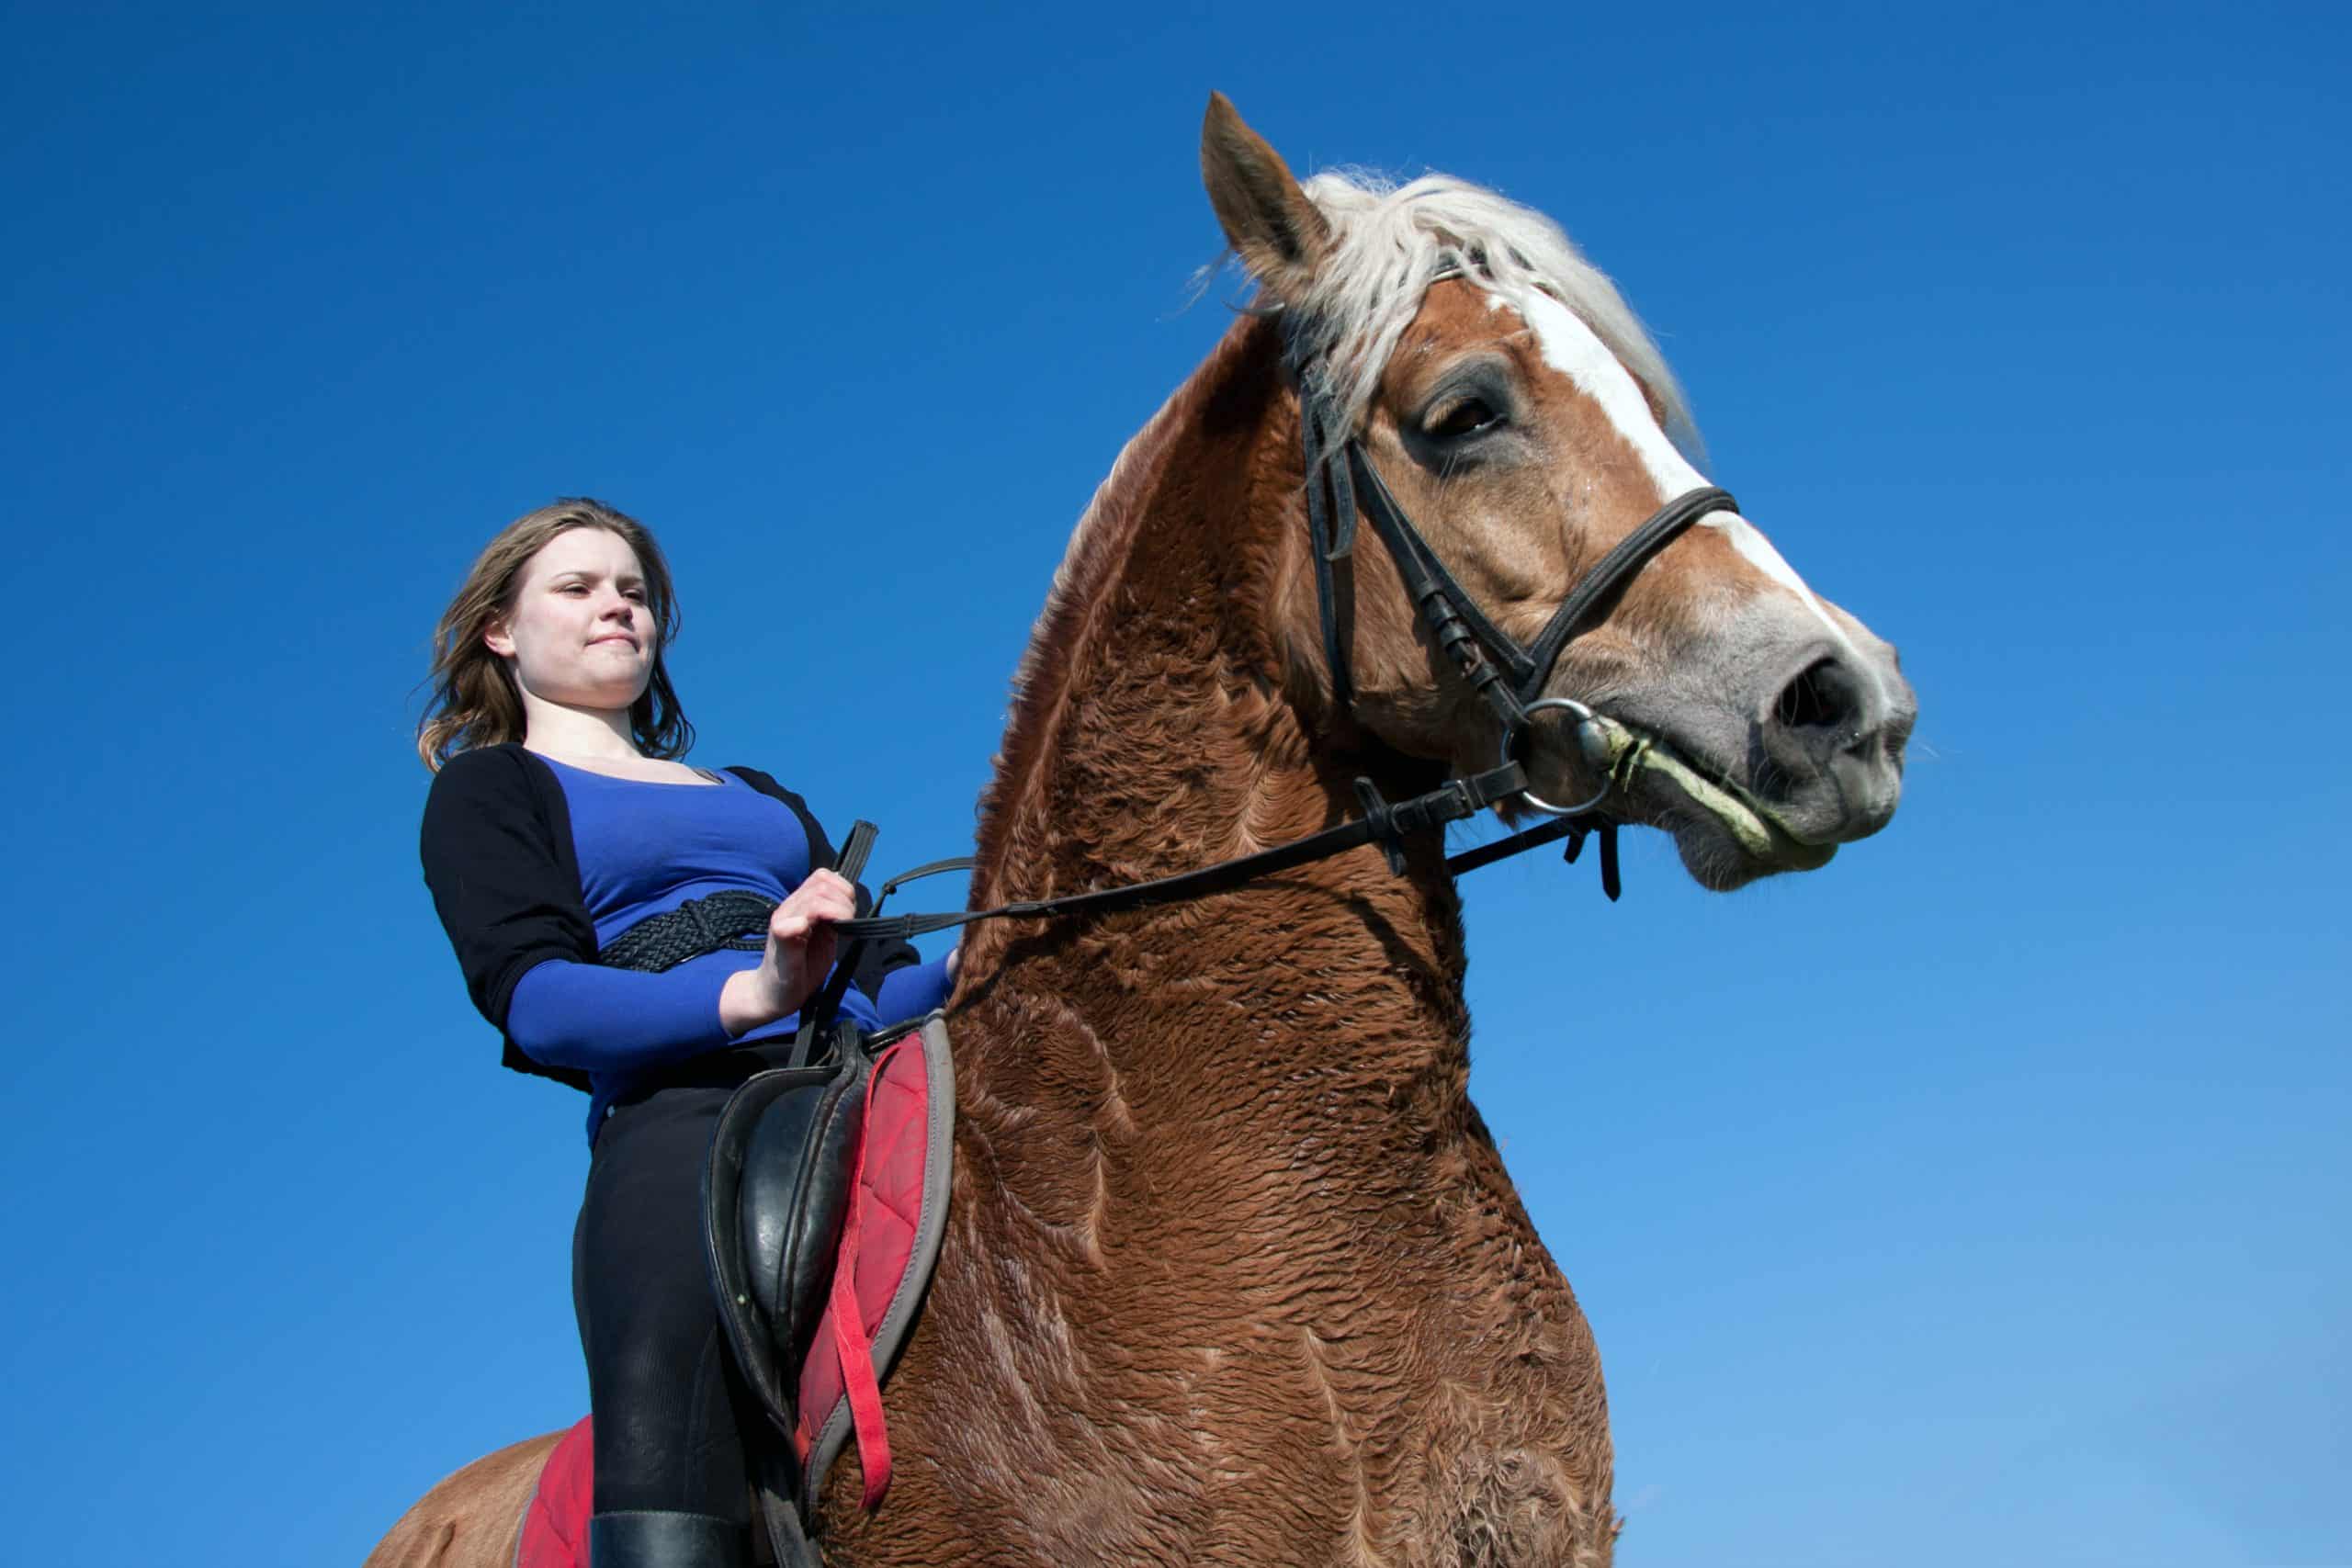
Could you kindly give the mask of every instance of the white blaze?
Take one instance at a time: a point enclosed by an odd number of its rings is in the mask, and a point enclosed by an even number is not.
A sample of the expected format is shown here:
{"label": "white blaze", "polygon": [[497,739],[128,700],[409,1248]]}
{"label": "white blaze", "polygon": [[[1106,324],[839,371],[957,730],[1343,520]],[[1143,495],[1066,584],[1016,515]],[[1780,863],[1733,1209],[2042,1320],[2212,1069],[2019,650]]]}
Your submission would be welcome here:
{"label": "white blaze", "polygon": [[[1625,442],[1638,455],[1659,491],[1660,503],[1709,484],[1666,435],[1633,376],[1587,323],[1551,296],[1532,289],[1523,302],[1489,295],[1491,309],[1516,309],[1537,336],[1545,364],[1567,377],[1603,410]],[[1767,577],[1791,591],[1812,611],[1855,665],[1877,679],[1876,668],[1859,649],[1810,589],[1759,530],[1736,513],[1719,510],[1704,514],[1699,525],[1722,530],[1736,551]]]}

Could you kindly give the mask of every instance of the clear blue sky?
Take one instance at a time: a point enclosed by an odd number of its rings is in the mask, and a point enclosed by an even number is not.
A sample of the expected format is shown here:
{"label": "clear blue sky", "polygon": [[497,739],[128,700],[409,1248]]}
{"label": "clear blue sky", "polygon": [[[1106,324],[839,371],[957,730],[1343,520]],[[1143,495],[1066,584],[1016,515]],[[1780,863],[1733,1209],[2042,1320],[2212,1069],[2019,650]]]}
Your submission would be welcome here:
{"label": "clear blue sky", "polygon": [[1227,288],[1187,309],[1187,277],[1219,249],[1194,164],[1200,107],[1220,86],[1302,171],[1340,163],[1460,173],[1550,211],[1625,286],[1690,389],[1721,479],[1820,588],[1899,642],[1925,707],[1903,815],[1822,874],[1714,898],[1684,881],[1663,841],[1633,840],[1622,906],[1544,859],[1485,873],[1469,889],[1476,1092],[1600,1337],[1615,1418],[1626,1564],[2352,1563],[2352,1067],[2347,1059],[2346,699],[2348,28],[2342,7],[1568,7],[1052,10],[427,6],[16,9],[0,68],[7,402],[1,431],[24,746],[7,784],[10,964],[0,1443],[13,1559],[36,1563],[347,1564],[441,1473],[583,1409],[566,1266],[583,1156],[574,1097],[497,1069],[415,874],[413,725],[431,623],[476,547],[503,521],[560,492],[606,497],[662,531],[687,604],[675,668],[707,761],[766,765],[836,819],[876,818],[890,865],[964,849],[1017,656],[1070,525],[1121,445],[1223,329]]}

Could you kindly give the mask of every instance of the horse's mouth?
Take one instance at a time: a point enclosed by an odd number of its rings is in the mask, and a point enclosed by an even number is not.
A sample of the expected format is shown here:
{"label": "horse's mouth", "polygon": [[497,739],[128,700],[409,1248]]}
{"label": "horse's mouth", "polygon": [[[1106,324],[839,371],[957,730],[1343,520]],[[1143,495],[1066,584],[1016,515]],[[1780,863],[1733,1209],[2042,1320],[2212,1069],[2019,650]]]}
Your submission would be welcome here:
{"label": "horse's mouth", "polygon": [[1684,754],[1655,732],[1606,715],[1595,715],[1585,747],[1588,761],[1606,769],[1611,786],[1603,809],[1623,821],[1662,829],[1672,836],[1688,872],[1704,886],[1726,891],[1770,874],[1819,869],[1836,854],[1835,843],[1808,843],[1794,837],[1775,815],[1736,781]]}

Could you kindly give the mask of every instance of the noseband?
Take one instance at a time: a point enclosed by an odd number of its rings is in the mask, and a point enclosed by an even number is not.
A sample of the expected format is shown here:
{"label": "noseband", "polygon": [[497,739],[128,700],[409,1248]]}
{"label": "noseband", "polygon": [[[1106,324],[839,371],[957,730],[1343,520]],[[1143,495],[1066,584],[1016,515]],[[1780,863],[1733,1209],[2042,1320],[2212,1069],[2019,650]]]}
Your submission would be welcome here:
{"label": "noseband", "polygon": [[[1324,651],[1338,706],[1348,709],[1353,697],[1335,570],[1352,552],[1356,519],[1360,512],[1387,548],[1423,625],[1463,678],[1494,711],[1502,727],[1500,761],[1510,762],[1517,739],[1540,711],[1569,714],[1580,737],[1595,717],[1591,709],[1575,699],[1541,695],[1562,652],[1603,601],[1611,597],[1671,542],[1710,512],[1738,510],[1734,497],[1721,489],[1703,486],[1675,498],[1625,536],[1574,584],[1532,645],[1523,649],[1493,623],[1443,565],[1385,485],[1339,404],[1328,365],[1296,319],[1283,313],[1284,369],[1299,395],[1308,518]],[[1563,807],[1521,789],[1519,801],[1544,815],[1565,818],[1592,812],[1610,791],[1606,779],[1589,800]],[[1613,831],[1604,837],[1604,852],[1613,870]]]}

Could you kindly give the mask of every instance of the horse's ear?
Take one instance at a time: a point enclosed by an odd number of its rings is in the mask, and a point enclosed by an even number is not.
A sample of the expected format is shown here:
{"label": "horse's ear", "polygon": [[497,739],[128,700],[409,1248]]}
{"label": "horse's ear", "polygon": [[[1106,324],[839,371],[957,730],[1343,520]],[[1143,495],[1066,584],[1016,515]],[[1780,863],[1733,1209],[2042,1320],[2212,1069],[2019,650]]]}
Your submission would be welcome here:
{"label": "horse's ear", "polygon": [[1298,299],[1321,265],[1331,244],[1330,225],[1305,194],[1278,153],[1245,123],[1223,94],[1212,91],[1204,120],[1201,152],[1204,184],[1230,244],[1251,274],[1278,299]]}

